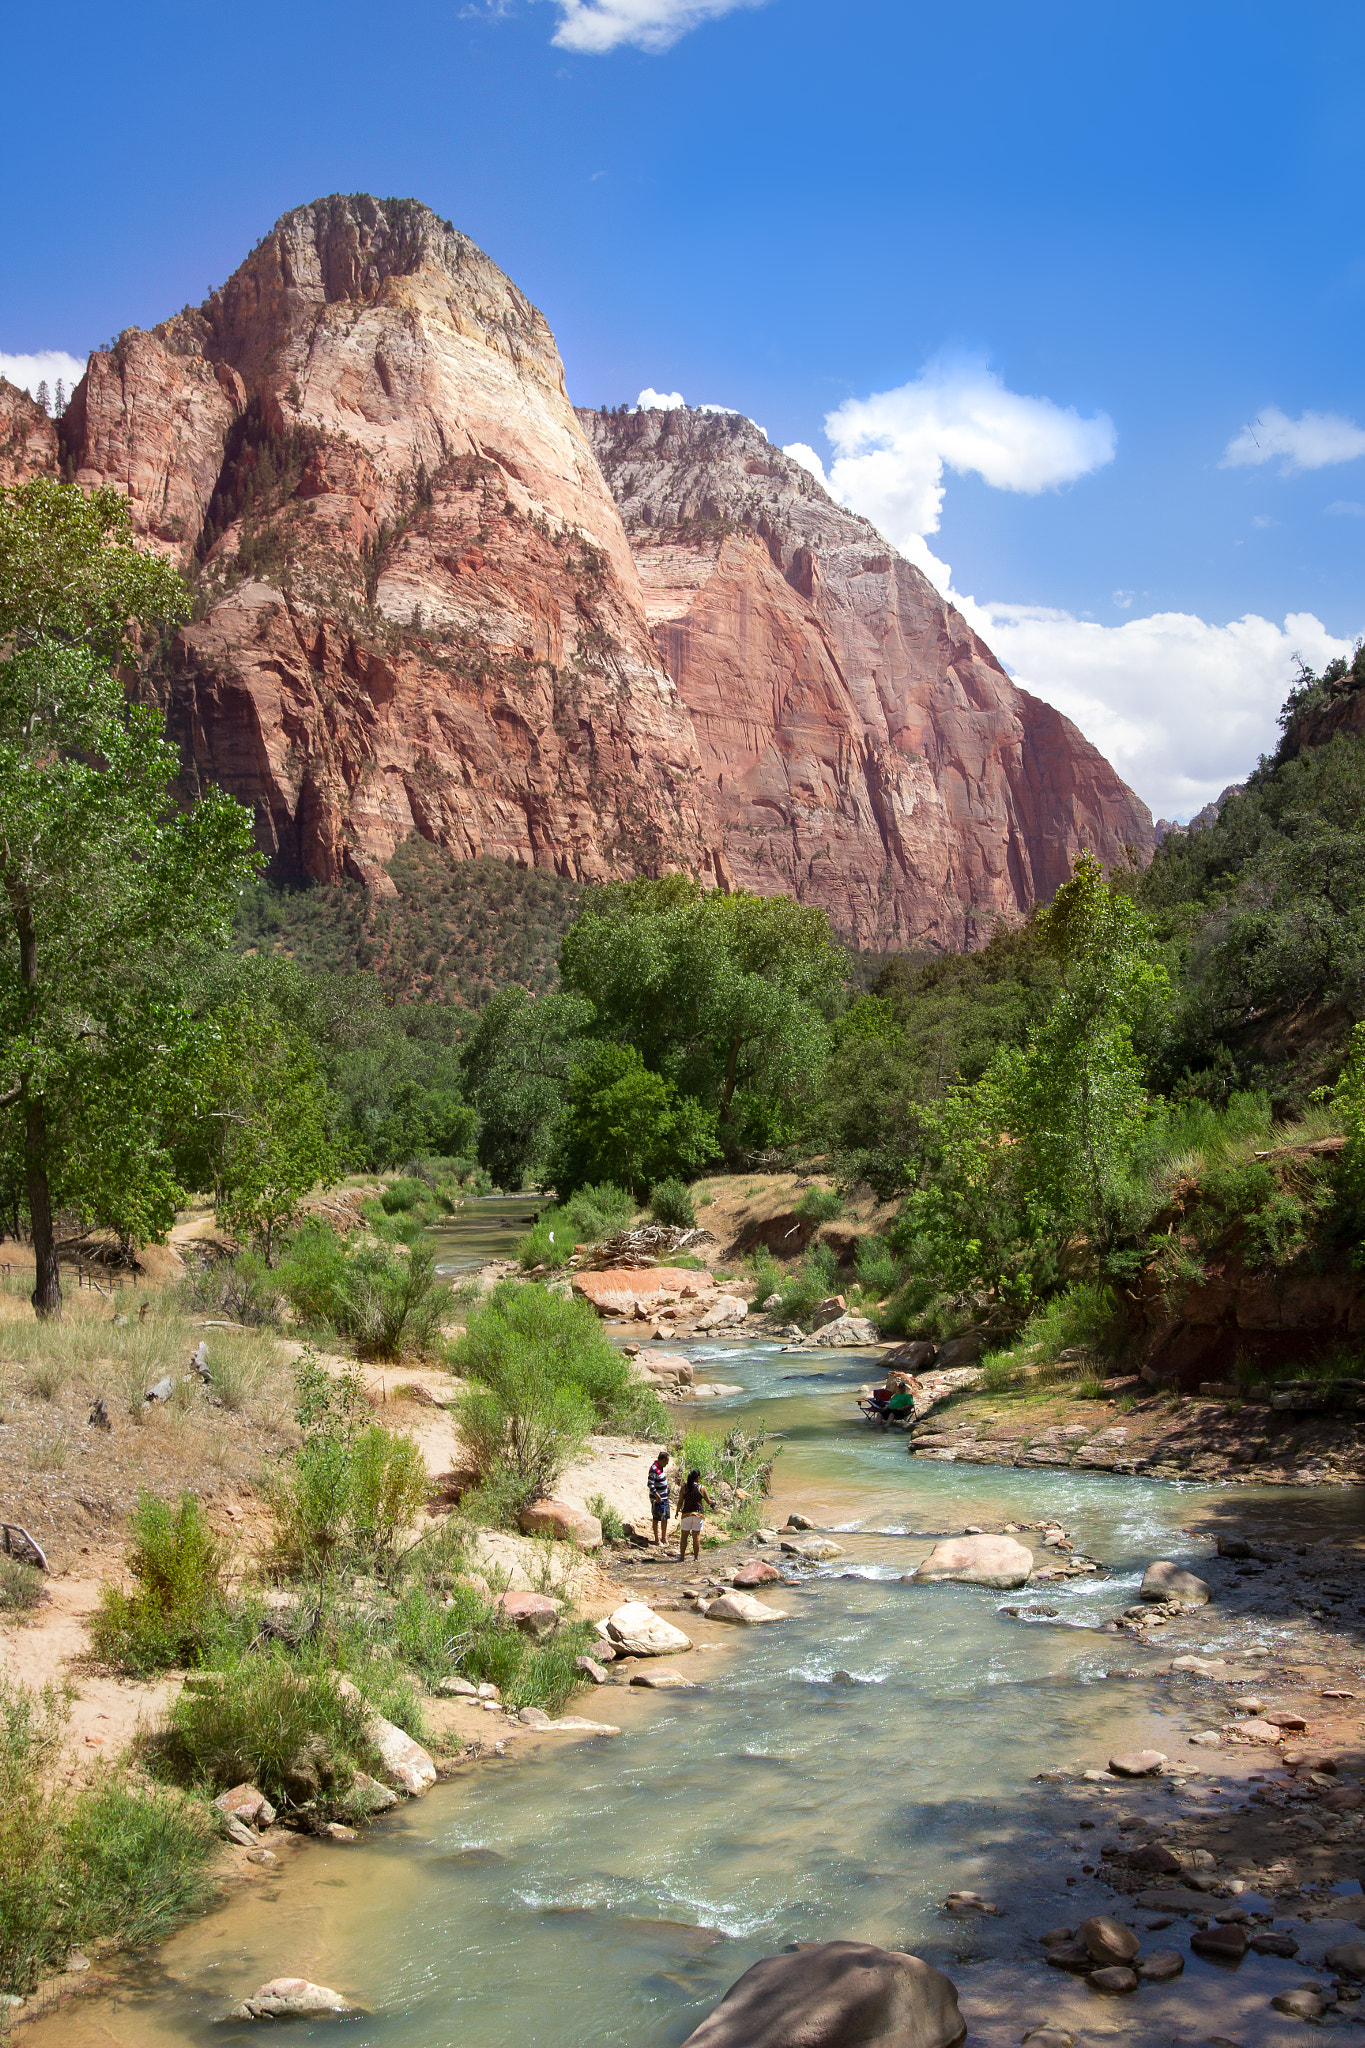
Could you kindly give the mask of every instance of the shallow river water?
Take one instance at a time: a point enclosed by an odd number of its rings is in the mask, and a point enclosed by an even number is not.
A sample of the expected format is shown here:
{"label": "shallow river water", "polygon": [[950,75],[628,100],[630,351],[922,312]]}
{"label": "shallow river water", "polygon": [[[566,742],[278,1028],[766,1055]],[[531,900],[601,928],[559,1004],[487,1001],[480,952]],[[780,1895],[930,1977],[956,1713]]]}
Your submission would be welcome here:
{"label": "shallow river water", "polygon": [[[1048,1830],[1049,1789],[1032,1781],[1048,1766],[1103,1763],[1112,1739],[1184,1741],[1160,1686],[1102,1679],[1127,1661],[1122,1639],[1000,1617],[1009,1596],[954,1585],[920,1589],[899,1581],[930,1545],[921,1533],[1054,1515],[1112,1575],[1045,1594],[1063,1621],[1090,1622],[1125,1606],[1152,1556],[1198,1559],[1210,1546],[1180,1533],[1211,1490],[1092,1474],[925,1464],[908,1457],[903,1436],[873,1434],[857,1419],[854,1390],[871,1368],[866,1356],[785,1354],[772,1344],[688,1345],[701,1369],[746,1391],[697,1413],[703,1428],[762,1416],[781,1441],[775,1502],[840,1531],[847,1555],[802,1587],[769,1592],[792,1618],[686,1660],[697,1691],[649,1696],[604,1687],[581,1709],[622,1723],[620,1737],[472,1766],[352,1846],[312,1845],[129,1971],[116,2000],[88,2001],[37,2027],[33,2047],[224,2041],[217,2017],[268,1976],[299,1973],[341,1989],[376,2015],[344,2028],[352,2048],[583,2048],[589,2043],[675,2048],[747,1964],[791,1941],[851,1936],[909,1948],[943,1964],[1019,1953],[1027,1930],[1053,1924],[1057,1893],[1082,1860]],[[940,1901],[956,1887],[1011,1891],[1010,1923],[945,1923]],[[1341,1495],[1294,1498],[1279,1490],[1263,1504],[1275,1522],[1357,1512]],[[322,2022],[290,2028],[299,2048],[334,2031]],[[1241,1488],[1237,1505],[1254,1516],[1258,1498]],[[830,1684],[840,1666],[857,1682]]]}

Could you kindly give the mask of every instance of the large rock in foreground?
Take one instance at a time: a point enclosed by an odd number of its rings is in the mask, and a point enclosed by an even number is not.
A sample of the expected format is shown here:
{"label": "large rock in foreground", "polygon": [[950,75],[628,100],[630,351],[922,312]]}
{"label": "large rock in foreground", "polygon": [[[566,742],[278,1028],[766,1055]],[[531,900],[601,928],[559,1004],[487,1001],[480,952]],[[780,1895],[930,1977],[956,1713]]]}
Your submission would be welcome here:
{"label": "large rock in foreground", "polygon": [[574,1542],[579,1548],[587,1550],[599,1549],[604,1538],[600,1520],[588,1511],[557,1500],[541,1499],[526,1506],[519,1512],[519,1526],[524,1533],[535,1535],[548,1535],[557,1540]]}
{"label": "large rock in foreground", "polygon": [[1033,1553],[1013,1538],[1001,1535],[977,1535],[950,1539],[937,1544],[913,1574],[906,1575],[912,1582],[925,1583],[956,1581],[1004,1590],[1024,1586],[1034,1569]]}
{"label": "large rock in foreground", "polygon": [[279,2019],[315,2017],[325,2014],[355,2014],[363,2010],[336,1991],[301,1978],[272,1979],[230,2011],[229,2020],[274,2022]]}
{"label": "large rock in foreground", "polygon": [[1205,1605],[1211,1600],[1211,1589],[1207,1583],[1192,1573],[1168,1560],[1160,1560],[1149,1564],[1142,1580],[1139,1597],[1147,1601],[1173,1601],[1188,1605]]}
{"label": "large rock in foreground", "polygon": [[966,2025],[959,2011],[955,1986],[946,1976],[917,1958],[850,1941],[832,1941],[762,1960],[746,1971],[686,2042],[683,2048],[954,2048],[966,2038]]}
{"label": "large rock in foreground", "polygon": [[[383,1781],[414,1797],[423,1796],[437,1780],[437,1768],[429,1753],[403,1730],[377,1714],[368,1712],[365,1727],[367,1737],[380,1757]],[[343,1676],[339,1679],[337,1688],[342,1697],[360,1701],[364,1698],[353,1682]]]}
{"label": "large rock in foreground", "polygon": [[644,1602],[632,1601],[619,1606],[607,1620],[606,1629],[611,1642],[628,1654],[639,1656],[667,1655],[691,1649],[691,1640],[685,1633],[657,1615]]}

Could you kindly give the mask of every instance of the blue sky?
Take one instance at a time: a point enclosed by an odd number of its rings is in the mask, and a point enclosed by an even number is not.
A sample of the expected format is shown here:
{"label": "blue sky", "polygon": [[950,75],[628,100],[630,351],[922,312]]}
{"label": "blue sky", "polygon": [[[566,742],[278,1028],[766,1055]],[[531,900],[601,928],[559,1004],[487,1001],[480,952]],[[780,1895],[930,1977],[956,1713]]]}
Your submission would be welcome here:
{"label": "blue sky", "polygon": [[74,353],[204,296],[285,208],[334,189],[420,196],[475,238],[549,315],[578,403],[633,401],[642,388],[745,410],[779,443],[808,448],[844,495],[955,593],[1012,671],[1078,719],[1159,813],[1187,815],[1269,745],[1296,649],[1317,665],[1365,629],[1365,354],[1359,345],[1365,285],[1359,104],[1365,11],[1343,5],[918,5],[869,0],[504,0],[504,4],[242,5],[231,12],[151,2],[132,10],[65,7],[58,34],[31,14],[8,32],[11,75],[49,81],[8,108],[0,149],[7,203],[0,232],[0,353]]}

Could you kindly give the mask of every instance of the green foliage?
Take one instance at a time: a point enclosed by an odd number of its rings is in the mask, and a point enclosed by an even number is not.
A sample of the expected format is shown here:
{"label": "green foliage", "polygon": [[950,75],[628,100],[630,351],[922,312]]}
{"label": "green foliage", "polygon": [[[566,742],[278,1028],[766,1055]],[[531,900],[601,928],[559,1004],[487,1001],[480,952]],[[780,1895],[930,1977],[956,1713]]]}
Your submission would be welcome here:
{"label": "green foliage", "polygon": [[524,1271],[540,1265],[558,1268],[566,1263],[576,1245],[598,1242],[627,1222],[635,1209],[632,1197],[611,1182],[580,1186],[563,1205],[552,1206],[541,1212],[533,1229],[517,1242],[517,1254]]}
{"label": "green foliage", "polygon": [[519,987],[497,994],[488,1004],[466,1045],[463,1064],[465,1087],[479,1114],[478,1158],[497,1186],[516,1192],[547,1157],[569,1077],[577,1065],[593,1015],[592,1005],[557,991],[537,1001]]}
{"label": "green foliage", "polygon": [[595,1313],[585,1302],[562,1299],[534,1286],[504,1281],[470,1318],[465,1335],[452,1347],[452,1369],[478,1384],[460,1400],[458,1410],[459,1434],[482,1485],[474,1511],[487,1519],[508,1522],[530,1501],[549,1492],[594,1428],[640,1430],[658,1422],[658,1398],[630,1378],[629,1363],[603,1336]]}
{"label": "green foliage", "polygon": [[26,1207],[37,1259],[36,1305],[46,1314],[60,1307],[52,1213],[59,1204],[130,1239],[165,1234],[180,1196],[159,1128],[168,1104],[180,1098],[195,1044],[189,1017],[165,986],[168,969],[191,943],[222,940],[235,890],[256,865],[249,813],[215,789],[186,811],[170,798],[180,765],[157,712],[129,702],[115,664],[135,661],[139,635],[185,616],[185,590],[169,565],[133,545],[127,501],[111,489],[91,493],[39,479],[0,493],[0,887],[6,911],[0,930],[0,1076],[8,1105],[0,1115],[0,1200],[13,1215]]}
{"label": "green foliage", "polygon": [[1111,1287],[1099,1282],[1074,1282],[1033,1312],[1009,1347],[987,1354],[983,1361],[986,1387],[995,1392],[1021,1384],[1032,1375],[1047,1380],[1065,1350],[1112,1348],[1121,1336],[1123,1326],[1120,1306]]}
{"label": "green foliage", "polygon": [[159,1746],[161,1768],[183,1783],[204,1786],[216,1792],[249,1780],[279,1807],[306,1803],[320,1794],[344,1791],[357,1769],[377,1770],[379,1762],[366,1732],[367,1710],[364,1700],[344,1694],[336,1671],[307,1668],[280,1645],[269,1645],[227,1660],[180,1693]]}
{"label": "green foliage", "polygon": [[855,1256],[855,1262],[859,1283],[869,1294],[878,1298],[889,1296],[900,1283],[902,1275],[902,1262],[886,1238],[878,1235],[869,1235],[859,1240]]}
{"label": "green foliage", "polygon": [[648,1069],[636,1048],[608,1043],[592,1047],[569,1078],[547,1168],[561,1194],[567,1194],[589,1182],[607,1180],[625,1185],[639,1198],[652,1182],[680,1173],[696,1173],[717,1155],[715,1116],[691,1096],[679,1096],[673,1084]]}
{"label": "green foliage", "polygon": [[605,1540],[614,1542],[624,1540],[625,1532],[624,1523],[619,1511],[599,1493],[588,1497],[587,1508],[600,1522]]}
{"label": "green foliage", "polygon": [[737,1424],[720,1436],[695,1426],[686,1429],[672,1447],[674,1469],[684,1476],[695,1468],[732,1535],[746,1534],[761,1524],[761,1500],[770,1492],[773,1467],[782,1445],[769,1450],[766,1424],[760,1419],[749,1425]]}
{"label": "green foliage", "polygon": [[275,1525],[273,1563],[280,1574],[316,1579],[322,1587],[341,1563],[351,1560],[384,1570],[414,1523],[429,1490],[423,1463],[413,1439],[362,1419],[368,1412],[359,1375],[353,1370],[337,1376],[328,1373],[307,1349],[295,1365],[295,1416],[303,1441],[269,1489]]}
{"label": "green foliage", "polygon": [[707,892],[676,874],[663,880],[610,884],[591,893],[561,946],[560,969],[565,988],[590,1001],[600,1029],[638,1053],[645,1066],[714,1119],[724,1149],[783,1143],[804,1124],[828,1050],[830,1020],[840,1008],[847,958],[832,941],[825,912],[785,898]]}
{"label": "green foliage", "polygon": [[174,1507],[144,1488],[139,1490],[132,1521],[127,1567],[137,1583],[132,1595],[106,1582],[90,1632],[97,1657],[137,1676],[200,1662],[224,1619],[224,1577],[228,1562],[228,1548],[214,1535],[197,1497],[186,1492]]}
{"label": "green foliage", "polygon": [[340,1161],[329,1135],[329,1097],[321,1070],[305,1034],[264,1009],[237,1002],[209,1014],[194,1122],[203,1144],[197,1184],[212,1189],[220,1223],[235,1234],[257,1240],[270,1264],[279,1233],[292,1222],[301,1200],[316,1184],[334,1179]]}
{"label": "green foliage", "polygon": [[385,1189],[380,1198],[382,1208],[389,1215],[410,1211],[425,1199],[427,1191],[420,1181],[409,1178],[400,1178]]}
{"label": "green foliage", "polygon": [[662,1224],[685,1229],[696,1228],[696,1214],[687,1183],[675,1176],[657,1182],[650,1192],[650,1210],[655,1220]]}
{"label": "green foliage", "polygon": [[816,1243],[790,1273],[779,1267],[763,1270],[763,1285],[771,1278],[772,1289],[782,1296],[780,1305],[773,1313],[781,1319],[805,1324],[809,1323],[821,1301],[836,1291],[838,1272],[837,1256],[830,1246]]}
{"label": "green foliage", "polygon": [[836,1189],[810,1188],[796,1205],[794,1213],[803,1220],[818,1224],[837,1219],[844,1213],[844,1200]]}
{"label": "green foliage", "polygon": [[450,1291],[440,1283],[434,1272],[435,1250],[430,1241],[413,1242],[406,1258],[379,1248],[359,1251],[346,1260],[345,1272],[334,1296],[332,1319],[340,1332],[354,1340],[362,1357],[395,1361],[411,1355],[430,1356],[442,1348],[441,1322],[450,1309]]}
{"label": "green foliage", "polygon": [[0,1555],[0,1612],[19,1613],[30,1611],[40,1603],[45,1589],[44,1576],[41,1570],[9,1555]]}
{"label": "green foliage", "polygon": [[44,1973],[61,1968],[71,1947],[114,1938],[122,1945],[144,1945],[164,1935],[178,1918],[207,1904],[215,1889],[211,1867],[218,1853],[218,1838],[202,1809],[166,1792],[138,1794],[104,1775],[77,1793],[66,1783],[59,1765],[66,1703],[50,1688],[37,1695],[0,1678],[0,1795],[7,1822],[0,1836],[0,1989],[11,1995],[29,1993]]}

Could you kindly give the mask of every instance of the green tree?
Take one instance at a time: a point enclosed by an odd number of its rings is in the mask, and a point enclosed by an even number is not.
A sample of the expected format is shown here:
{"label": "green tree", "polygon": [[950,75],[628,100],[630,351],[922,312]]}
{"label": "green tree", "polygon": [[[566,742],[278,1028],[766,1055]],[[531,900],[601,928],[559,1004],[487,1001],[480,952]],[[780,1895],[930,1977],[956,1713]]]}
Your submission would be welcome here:
{"label": "green tree", "polygon": [[594,891],[560,947],[560,971],[566,988],[593,1003],[599,1032],[633,1045],[647,1066],[716,1115],[721,1140],[730,1151],[747,1141],[773,1142],[798,1127],[808,1112],[829,1050],[829,1023],[842,1004],[848,959],[832,940],[825,911],[781,897],[708,893],[683,876],[613,885]]}
{"label": "green tree", "polygon": [[199,1087],[193,1113],[199,1184],[212,1188],[219,1221],[236,1235],[256,1237],[269,1265],[274,1263],[279,1234],[296,1216],[300,1200],[314,1185],[334,1179],[340,1161],[329,1134],[332,1101],[309,1039],[268,1011],[239,1001],[211,1013],[205,1024]]}
{"label": "green tree", "polygon": [[512,1191],[521,1189],[530,1170],[543,1165],[549,1153],[555,1123],[563,1107],[567,1085],[581,1058],[595,1015],[592,1004],[560,992],[537,1000],[521,988],[503,990],[486,1006],[464,1052],[464,1087],[479,1114],[478,1159],[499,1187]]}
{"label": "green tree", "polygon": [[639,1199],[654,1182],[675,1174],[692,1179],[716,1156],[716,1119],[693,1098],[680,1096],[672,1083],[647,1069],[637,1049],[608,1042],[595,1047],[567,1083],[565,1104],[560,1116],[548,1169],[561,1202],[590,1182],[611,1181],[627,1188]]}
{"label": "green tree", "polygon": [[[165,1024],[151,990],[186,943],[224,940],[235,893],[255,865],[248,812],[215,789],[188,811],[176,809],[169,792],[179,764],[156,712],[128,703],[116,667],[135,660],[137,635],[185,616],[187,592],[169,565],[133,546],[126,500],[110,489],[90,494],[41,479],[0,493],[0,883],[6,910],[0,942],[0,1107],[11,1112],[5,1139],[22,1154],[24,1198],[36,1257],[35,1309],[43,1315],[61,1312],[54,1206],[60,1201],[89,1202],[93,1169],[95,1218],[149,1229],[164,1220],[171,1184],[167,1163],[150,1139],[157,1101],[174,1089],[184,1033]],[[116,1156],[139,1165],[141,1195],[116,1220],[103,1200],[114,1179],[106,1163]]]}

